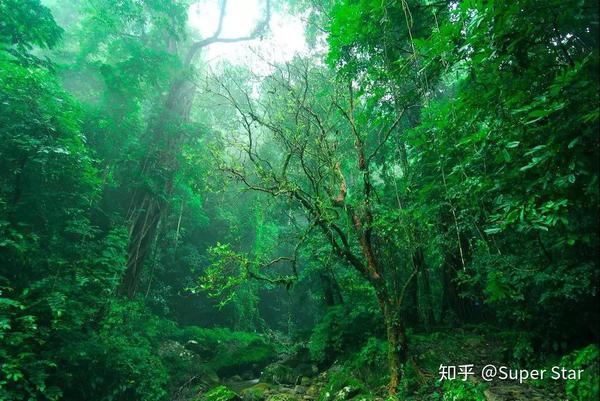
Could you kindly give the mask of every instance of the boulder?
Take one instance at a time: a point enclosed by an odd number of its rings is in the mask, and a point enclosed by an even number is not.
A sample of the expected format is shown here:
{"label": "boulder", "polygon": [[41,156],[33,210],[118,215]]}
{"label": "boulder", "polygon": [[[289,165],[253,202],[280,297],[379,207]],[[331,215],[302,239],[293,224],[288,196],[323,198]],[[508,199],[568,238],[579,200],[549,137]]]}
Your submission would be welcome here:
{"label": "boulder", "polygon": [[311,386],[307,388],[306,395],[313,397],[317,397],[319,395],[320,391],[319,387],[315,385],[311,385]]}
{"label": "boulder", "polygon": [[197,359],[195,354],[186,349],[182,344],[176,341],[170,340],[165,340],[160,346],[158,350],[158,354],[161,358],[181,360],[190,361]]}
{"label": "boulder", "polygon": [[216,349],[207,344],[202,343],[195,340],[188,340],[185,345],[185,349],[199,356],[204,360],[208,360],[213,358],[216,354]]}
{"label": "boulder", "polygon": [[274,394],[267,397],[266,401],[300,401],[300,400],[297,396],[287,393],[276,393],[278,394]]}
{"label": "boulder", "polygon": [[213,388],[208,391],[194,400],[203,401],[242,401],[242,398],[236,393],[224,386],[220,386]]}
{"label": "boulder", "polygon": [[276,384],[295,384],[298,377],[295,373],[293,369],[287,366],[280,363],[274,363],[267,366],[262,373],[260,379],[261,382],[271,383]]}
{"label": "boulder", "polygon": [[298,385],[296,385],[293,392],[298,395],[302,395],[306,393],[307,389],[306,386]]}
{"label": "boulder", "polygon": [[222,344],[219,351],[211,362],[219,375],[224,376],[228,376],[248,371],[254,372],[252,379],[256,377],[261,369],[276,359],[276,354],[273,346],[261,338],[252,336],[249,338],[244,338],[245,341],[232,341]]}
{"label": "boulder", "polygon": [[302,346],[295,350],[295,352],[284,357],[281,363],[291,367],[297,366],[300,364],[308,364],[311,360],[309,350],[306,346]]}
{"label": "boulder", "polygon": [[301,376],[314,377],[318,374],[318,368],[316,365],[307,363],[301,363],[296,366],[295,366],[294,370],[297,376]]}
{"label": "boulder", "polygon": [[203,367],[200,374],[199,375],[202,381],[203,382],[210,386],[215,386],[219,384],[220,383],[220,379],[219,377],[215,371],[207,367]]}
{"label": "boulder", "polygon": [[240,375],[241,379],[246,381],[255,379],[256,377],[255,372],[254,374],[253,370],[249,370],[245,371]]}
{"label": "boulder", "polygon": [[203,362],[201,358],[195,353],[187,349],[181,343],[171,340],[167,340],[160,344],[158,354],[165,365],[173,372],[171,376],[171,386],[169,386],[168,391],[174,391],[184,383],[188,383],[184,386],[186,391],[191,395],[202,393],[200,388],[194,389],[193,386],[200,382],[204,388],[216,386],[221,382],[216,372]]}
{"label": "boulder", "polygon": [[255,385],[242,390],[240,394],[243,400],[244,401],[263,401],[267,398],[268,394],[271,389],[270,385],[266,383],[259,383]]}

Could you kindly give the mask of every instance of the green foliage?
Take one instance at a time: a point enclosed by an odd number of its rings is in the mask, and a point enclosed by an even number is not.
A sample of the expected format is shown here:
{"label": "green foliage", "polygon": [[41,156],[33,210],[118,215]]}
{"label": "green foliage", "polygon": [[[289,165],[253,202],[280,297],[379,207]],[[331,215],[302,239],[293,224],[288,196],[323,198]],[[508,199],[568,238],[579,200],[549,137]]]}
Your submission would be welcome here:
{"label": "green foliage", "polygon": [[388,360],[388,346],[387,342],[375,337],[370,337],[362,348],[350,358],[347,364],[353,375],[365,383],[371,388],[379,388],[385,386],[389,380],[388,373],[386,368]]}
{"label": "green foliage", "polygon": [[[598,10],[583,0],[577,8],[555,1],[556,9],[539,11],[537,2],[525,0],[500,4],[465,2],[451,12],[451,18],[437,28],[427,40],[419,40],[416,47],[431,77],[440,77],[439,87],[445,92],[423,107],[421,123],[409,132],[409,143],[420,164],[418,199],[428,205],[439,204],[432,212],[438,213],[446,255],[462,253],[463,271],[458,278],[464,294],[476,303],[485,302],[503,321],[524,327],[544,327],[544,335],[548,336],[548,326],[555,337],[565,337],[565,330],[574,329],[566,303],[587,315],[591,315],[592,298],[596,297],[597,264],[588,256],[597,253],[598,242],[590,221],[596,221],[598,157],[588,150],[597,147],[598,113],[594,106],[598,101],[596,38],[591,37]],[[574,36],[589,38],[591,47],[574,43]]]}
{"label": "green foliage", "polygon": [[[90,394],[95,394],[95,398],[102,401],[123,400],[140,400],[157,401],[165,398],[168,376],[166,368],[158,356],[156,351],[161,340],[162,323],[142,305],[128,302],[113,302],[108,307],[106,315],[98,329],[87,336],[71,338],[70,347],[63,350],[59,355],[61,366],[69,366],[69,370],[60,375],[66,397],[72,399],[86,398]],[[144,333],[136,336],[131,336],[131,333]]]}
{"label": "green foliage", "polygon": [[331,363],[336,357],[347,352],[358,351],[368,339],[374,335],[381,333],[383,324],[380,317],[371,309],[367,308],[363,305],[338,305],[330,309],[315,327],[310,338],[309,347],[311,358],[320,363]]}
{"label": "green foliage", "polygon": [[275,347],[262,336],[257,334],[231,330],[227,328],[215,328],[211,329],[189,326],[176,330],[170,334],[163,333],[182,343],[192,340],[197,343],[192,350],[200,355],[205,361],[208,367],[214,370],[221,375],[233,375],[248,370],[256,370],[265,366],[276,358],[277,354]]}
{"label": "green foliage", "polygon": [[245,389],[241,391],[242,398],[246,401],[264,401],[266,397],[266,393],[271,390],[271,386],[266,383],[259,383],[251,387]]}
{"label": "green foliage", "polygon": [[359,380],[353,377],[351,372],[343,368],[339,368],[330,372],[327,383],[319,396],[318,401],[340,401],[352,399],[361,400],[368,400],[372,399],[372,395],[367,386]]}
{"label": "green foliage", "polygon": [[208,292],[208,295],[215,298],[219,298],[219,305],[224,306],[233,301],[238,294],[239,287],[246,282],[251,262],[245,255],[236,252],[227,244],[222,244],[218,243],[209,249],[209,253],[211,257],[212,263],[204,270],[204,274],[201,278],[200,289]]}
{"label": "green foliage", "polygon": [[[459,1],[293,0],[284,3],[308,18],[311,45],[327,40],[321,51],[268,67],[265,73],[229,63],[208,76],[201,53],[186,59],[199,35],[188,23],[189,0],[0,1],[0,400],[39,400],[160,401],[193,397],[202,401],[239,401],[239,396],[221,386],[202,394],[222,377],[268,369],[265,376],[295,376],[296,370],[273,362],[286,350],[301,349],[307,338],[310,357],[323,368],[333,365],[320,401],[374,398],[369,389],[381,390],[389,378],[381,309],[410,329],[429,331],[438,322],[478,322],[466,332],[409,333],[409,353],[418,363],[405,366],[400,396],[422,395],[445,400],[483,400],[482,387],[457,380],[436,387],[417,367],[422,364],[427,373],[467,355],[483,362],[505,359],[516,365],[546,364],[568,349],[597,340],[598,220],[598,7],[590,0]],[[582,380],[564,383],[566,398],[581,401],[598,397],[598,347],[590,346],[562,357],[561,365],[585,371]],[[276,394],[269,401],[291,401],[296,396]],[[286,341],[282,347],[253,329]],[[255,401],[265,398],[263,388],[248,396]],[[123,291],[131,271],[134,283]],[[487,329],[482,321],[503,327]]]}
{"label": "green foliage", "polygon": [[269,365],[262,371],[261,376],[261,380],[271,383],[282,384],[295,384],[296,382],[297,376],[294,371],[294,369],[290,367],[280,363],[274,363]]}
{"label": "green foliage", "polygon": [[239,395],[224,386],[219,386],[210,390],[204,394],[199,398],[199,401],[236,401],[240,400]]}
{"label": "green foliage", "polygon": [[443,384],[443,394],[442,401],[485,401],[486,397],[483,393],[484,385],[476,385],[469,381],[455,380],[450,381],[446,380]]}
{"label": "green foliage", "polygon": [[270,401],[298,401],[298,399],[295,395],[283,393],[278,393],[271,395],[265,400]]}
{"label": "green foliage", "polygon": [[567,380],[565,386],[566,395],[569,400],[580,401],[597,399],[599,395],[599,377],[598,373],[599,367],[599,353],[598,346],[594,345],[590,345],[580,350],[575,351],[563,357],[560,362],[560,365],[568,369],[583,370],[580,380]]}
{"label": "green foliage", "polygon": [[43,6],[39,0],[3,0],[0,3],[0,38],[0,52],[7,52],[21,62],[35,62],[40,61],[29,52],[36,46],[43,48],[51,48],[55,46],[61,37],[63,30],[56,23],[51,12],[47,7]]}
{"label": "green foliage", "polygon": [[[2,329],[3,344],[0,361],[5,368],[0,375],[0,398],[8,400],[40,397],[55,400],[64,392],[56,382],[59,351],[69,339],[63,334],[82,329],[97,310],[95,296],[109,293],[115,276],[121,269],[123,245],[116,230],[105,237],[96,237],[96,231],[89,222],[88,207],[95,197],[99,181],[79,126],[80,111],[70,96],[61,89],[54,76],[40,66],[24,66],[4,60],[0,64],[0,144],[0,167],[4,173],[0,176],[0,279],[2,306]],[[51,45],[55,39],[50,31],[44,39],[42,32],[31,31],[36,40],[28,38],[26,32],[16,40],[22,40],[19,51],[27,50],[30,42]],[[46,9],[40,11],[33,6],[29,15],[52,19]],[[104,247],[108,253],[101,256],[99,250]],[[47,346],[55,351],[49,354]]]}
{"label": "green foliage", "polygon": [[35,342],[40,340],[38,329],[35,316],[22,313],[26,308],[23,304],[15,300],[2,296],[0,300],[0,340],[3,345],[0,351],[0,360],[2,364],[2,373],[0,377],[0,398],[4,400],[17,400],[27,396],[43,396],[50,400],[58,400],[62,393],[60,388],[47,383],[48,378],[57,366],[52,360],[38,358]]}

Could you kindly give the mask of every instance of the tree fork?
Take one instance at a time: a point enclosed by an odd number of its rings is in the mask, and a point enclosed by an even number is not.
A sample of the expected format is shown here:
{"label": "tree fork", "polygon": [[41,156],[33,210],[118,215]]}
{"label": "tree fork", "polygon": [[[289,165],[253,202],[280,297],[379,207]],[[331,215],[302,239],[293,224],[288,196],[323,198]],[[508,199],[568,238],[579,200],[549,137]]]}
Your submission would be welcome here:
{"label": "tree fork", "polygon": [[[221,33],[226,12],[227,0],[222,0],[217,28],[210,37],[194,43],[190,48],[185,58],[180,76],[174,80],[164,102],[164,112],[157,125],[151,129],[150,152],[142,169],[142,173],[154,170],[167,170],[167,176],[164,185],[164,195],[171,195],[175,173],[177,169],[175,159],[185,139],[182,132],[172,136],[164,157],[157,157],[158,162],[154,165],[146,163],[154,156],[160,153],[160,143],[164,138],[166,121],[173,120],[185,123],[189,118],[189,114],[196,92],[195,87],[188,77],[195,56],[204,48],[214,43],[233,43],[252,40],[262,35],[268,28],[271,15],[271,0],[267,0],[264,18],[258,22],[253,30],[249,35],[231,38],[221,38]],[[130,244],[128,250],[128,256],[127,267],[119,288],[119,294],[130,298],[134,297],[141,275],[143,265],[148,256],[150,245],[157,231],[157,227],[167,208],[166,202],[160,194],[147,193],[141,197],[134,194],[131,209]]]}

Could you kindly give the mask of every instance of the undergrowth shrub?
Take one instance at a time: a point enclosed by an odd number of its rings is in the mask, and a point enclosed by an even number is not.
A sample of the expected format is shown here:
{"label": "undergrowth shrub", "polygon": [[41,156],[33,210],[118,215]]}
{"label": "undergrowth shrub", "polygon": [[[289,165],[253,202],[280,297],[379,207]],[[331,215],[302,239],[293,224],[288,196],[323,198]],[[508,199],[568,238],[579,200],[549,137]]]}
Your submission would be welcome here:
{"label": "undergrowth shrub", "polygon": [[355,377],[347,367],[340,367],[331,372],[328,378],[328,381],[324,388],[321,392],[318,401],[333,401],[353,399],[371,399],[372,395],[367,386],[362,381]]}
{"label": "undergrowth shrub", "polygon": [[333,362],[335,358],[356,352],[369,338],[383,334],[383,322],[378,312],[370,307],[366,306],[345,304],[332,307],[314,329],[309,341],[309,351],[312,359],[320,364],[325,365]]}
{"label": "undergrowth shrub", "polygon": [[388,345],[386,341],[374,337],[370,337],[360,351],[353,355],[348,364],[354,376],[366,383],[370,387],[374,388],[386,385],[389,379],[388,364]]}
{"label": "undergrowth shrub", "polygon": [[64,391],[64,399],[92,399],[100,401],[127,401],[131,400],[150,401],[162,401],[167,395],[166,389],[169,381],[168,369],[158,355],[157,348],[161,341],[160,330],[166,323],[149,312],[141,303],[129,301],[115,301],[108,306],[108,310],[99,327],[86,333],[72,333],[69,347],[62,350],[58,357],[57,365],[69,368],[60,370],[57,378]]}
{"label": "undergrowth shrub", "polygon": [[486,401],[486,398],[483,392],[484,390],[484,386],[480,384],[478,385],[468,381],[458,380],[446,380],[443,384],[443,395],[441,399],[443,401]]}
{"label": "undergrowth shrub", "polygon": [[560,365],[569,369],[584,370],[580,380],[565,380],[565,391],[569,401],[576,401],[597,400],[599,397],[599,350],[597,345],[590,345],[580,350],[575,351],[565,356],[561,359]]}
{"label": "undergrowth shrub", "polygon": [[188,326],[174,331],[171,336],[175,340],[185,344],[191,340],[194,342],[191,349],[199,355],[210,369],[214,370],[221,376],[231,375],[246,370],[257,371],[277,358],[277,351],[273,345],[263,337],[254,333],[232,331],[226,328],[202,328],[194,326]]}

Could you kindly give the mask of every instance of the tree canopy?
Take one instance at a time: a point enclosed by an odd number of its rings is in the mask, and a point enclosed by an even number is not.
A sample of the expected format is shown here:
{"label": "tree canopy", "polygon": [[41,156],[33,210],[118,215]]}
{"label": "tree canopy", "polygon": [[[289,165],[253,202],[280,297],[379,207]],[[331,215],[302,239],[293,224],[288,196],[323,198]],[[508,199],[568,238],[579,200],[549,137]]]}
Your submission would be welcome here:
{"label": "tree canopy", "polygon": [[[599,113],[598,4],[585,0],[511,1],[359,0],[0,0],[0,400],[201,401],[509,400],[592,400],[598,397]],[[548,372],[544,378],[481,378],[484,365]],[[473,369],[469,380],[448,378],[446,367]],[[243,57],[211,56],[217,47],[238,49]],[[550,377],[557,365],[582,376]],[[288,54],[277,46],[296,41],[306,45]],[[302,38],[283,37],[291,34],[290,20],[302,27]]]}

